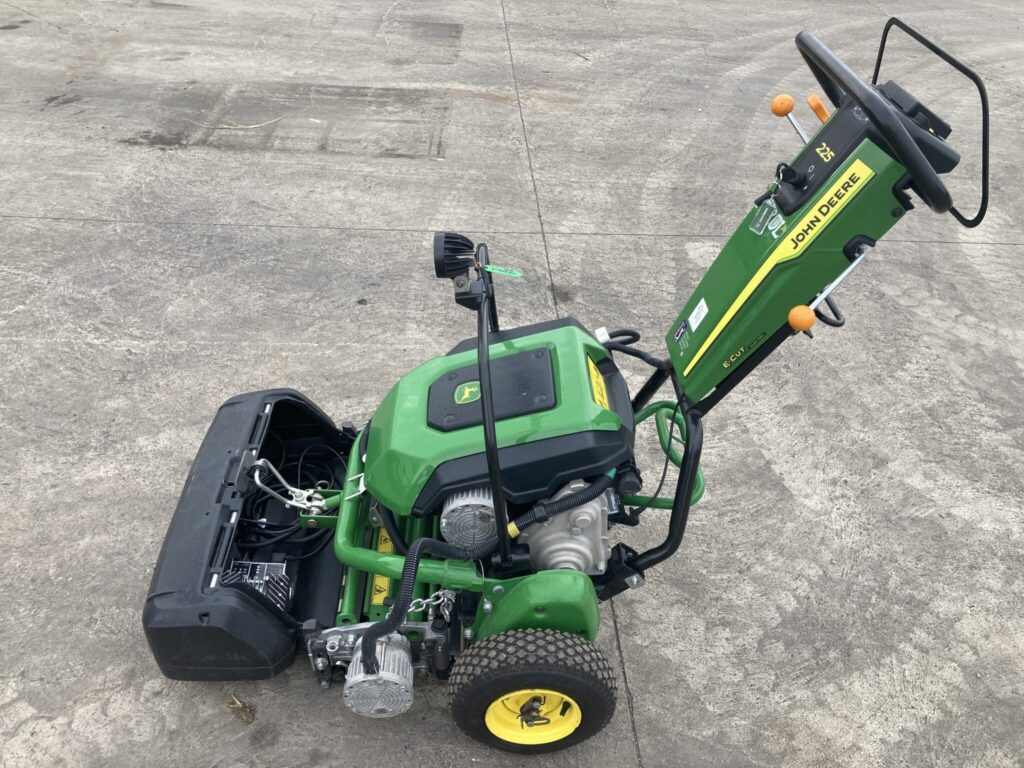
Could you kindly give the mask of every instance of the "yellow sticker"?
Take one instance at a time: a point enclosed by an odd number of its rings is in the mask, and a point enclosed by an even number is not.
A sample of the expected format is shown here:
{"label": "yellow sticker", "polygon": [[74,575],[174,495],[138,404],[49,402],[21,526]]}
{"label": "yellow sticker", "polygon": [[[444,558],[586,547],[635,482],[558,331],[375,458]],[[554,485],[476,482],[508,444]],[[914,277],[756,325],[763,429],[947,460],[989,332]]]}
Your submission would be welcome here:
{"label": "yellow sticker", "polygon": [[[374,573],[371,585],[371,605],[382,606],[389,595],[391,579],[386,576]],[[381,553],[392,553],[394,550],[393,542],[385,529],[381,528],[379,531],[376,550]]]}
{"label": "yellow sticker", "polygon": [[588,355],[587,360],[593,399],[597,404],[606,409],[610,410],[605,381],[603,376],[591,358]]}
{"label": "yellow sticker", "polygon": [[861,191],[874,174],[873,170],[858,158],[845,170],[837,182],[820,197],[816,201],[796,224],[789,228],[782,241],[773,249],[754,275],[730,306],[685,368],[682,375],[687,376],[747,300],[777,265],[799,257],[854,196]]}

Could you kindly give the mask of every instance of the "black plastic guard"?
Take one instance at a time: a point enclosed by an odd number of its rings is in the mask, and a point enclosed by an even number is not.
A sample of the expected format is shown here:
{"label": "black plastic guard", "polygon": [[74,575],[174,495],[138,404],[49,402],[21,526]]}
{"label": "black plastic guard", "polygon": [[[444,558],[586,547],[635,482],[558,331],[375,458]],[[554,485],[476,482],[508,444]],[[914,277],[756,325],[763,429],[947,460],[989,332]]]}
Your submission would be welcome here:
{"label": "black plastic guard", "polygon": [[[298,639],[298,623],[307,618],[331,619],[344,573],[328,545],[318,557],[290,565],[296,594],[286,612],[253,590],[219,583],[237,553],[233,542],[246,493],[235,485],[240,459],[247,450],[260,454],[272,419],[284,438],[322,441],[345,456],[355,434],[346,429],[339,431],[330,418],[310,400],[295,390],[281,389],[248,393],[231,398],[219,409],[196,456],[165,537],[143,612],[143,625],[150,648],[163,674],[175,680],[214,680],[266,679],[282,671],[294,660]],[[325,585],[326,592],[310,595]]]}

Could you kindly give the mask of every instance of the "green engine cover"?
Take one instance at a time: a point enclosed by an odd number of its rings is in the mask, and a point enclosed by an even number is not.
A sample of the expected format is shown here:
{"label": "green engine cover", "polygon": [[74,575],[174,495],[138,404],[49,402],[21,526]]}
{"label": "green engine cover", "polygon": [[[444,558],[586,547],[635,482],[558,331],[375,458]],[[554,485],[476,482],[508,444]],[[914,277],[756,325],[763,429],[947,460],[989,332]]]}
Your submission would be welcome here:
{"label": "green engine cover", "polygon": [[[483,429],[478,425],[451,429],[436,421],[433,427],[427,410],[431,387],[443,383],[464,367],[477,365],[476,347],[428,360],[398,381],[386,396],[371,419],[366,446],[364,482],[370,493],[396,514],[409,515],[429,479],[442,463],[484,452]],[[551,323],[556,327],[490,344],[493,380],[502,358],[535,350],[549,351],[555,401],[553,406],[506,418],[496,419],[496,435],[499,449],[587,431],[619,432],[624,423],[610,401],[604,376],[597,369],[610,366],[609,354],[595,338],[574,323]],[[450,414],[461,408],[479,409],[479,392],[474,390],[475,381],[450,386]]]}
{"label": "green engine cover", "polygon": [[851,264],[843,248],[857,236],[878,240],[899,220],[892,213],[903,209],[892,190],[906,170],[867,138],[858,145],[803,207],[770,223],[754,219],[765,212],[755,206],[723,248],[665,338],[683,392],[693,403],[701,399],[732,373],[732,369],[787,323],[789,309],[809,303]]}

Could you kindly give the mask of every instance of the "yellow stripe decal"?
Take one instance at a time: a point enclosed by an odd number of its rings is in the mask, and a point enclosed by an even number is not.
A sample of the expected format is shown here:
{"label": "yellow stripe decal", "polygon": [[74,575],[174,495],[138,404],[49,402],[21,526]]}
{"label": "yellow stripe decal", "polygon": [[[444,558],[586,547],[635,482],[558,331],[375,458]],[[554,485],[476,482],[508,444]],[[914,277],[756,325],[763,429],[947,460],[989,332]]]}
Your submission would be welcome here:
{"label": "yellow stripe decal", "polygon": [[[379,574],[374,574],[371,587],[371,605],[383,606],[389,594],[391,581],[389,577]],[[381,553],[394,553],[394,548],[393,543],[385,529],[381,528],[379,532],[376,550]]]}
{"label": "yellow stripe decal", "polygon": [[799,257],[854,196],[859,193],[874,174],[873,170],[859,159],[853,162],[834,185],[826,191],[797,223],[789,229],[785,239],[774,248],[710,333],[683,371],[684,377],[688,375],[747,300],[777,265]]}

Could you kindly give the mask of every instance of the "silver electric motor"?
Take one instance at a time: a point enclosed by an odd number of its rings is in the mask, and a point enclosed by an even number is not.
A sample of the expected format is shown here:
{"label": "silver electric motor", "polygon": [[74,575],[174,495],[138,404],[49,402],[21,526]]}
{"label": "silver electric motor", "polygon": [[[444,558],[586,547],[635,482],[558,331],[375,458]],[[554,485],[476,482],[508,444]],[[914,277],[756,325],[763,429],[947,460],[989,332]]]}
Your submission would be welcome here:
{"label": "silver electric motor", "polygon": [[[542,570],[563,568],[581,571],[590,575],[604,574],[610,553],[608,537],[608,516],[616,502],[613,492],[608,491],[590,502],[553,516],[546,522],[529,526],[518,539],[529,546],[531,563],[536,570]],[[568,495],[580,492],[588,486],[587,482],[581,479],[571,482],[556,493],[549,501],[556,501]]]}
{"label": "silver electric motor", "polygon": [[343,692],[345,705],[356,714],[373,718],[387,718],[399,715],[407,711],[413,704],[413,668],[409,641],[402,634],[395,633],[378,639],[376,649],[380,672],[376,674],[365,673],[362,657],[362,638],[355,643],[353,657],[348,667]]}
{"label": "silver electric motor", "polygon": [[491,489],[485,485],[470,490],[454,492],[446,498],[440,518],[440,530],[443,538],[453,545],[465,548],[472,548],[480,545],[496,534],[496,521]]}

